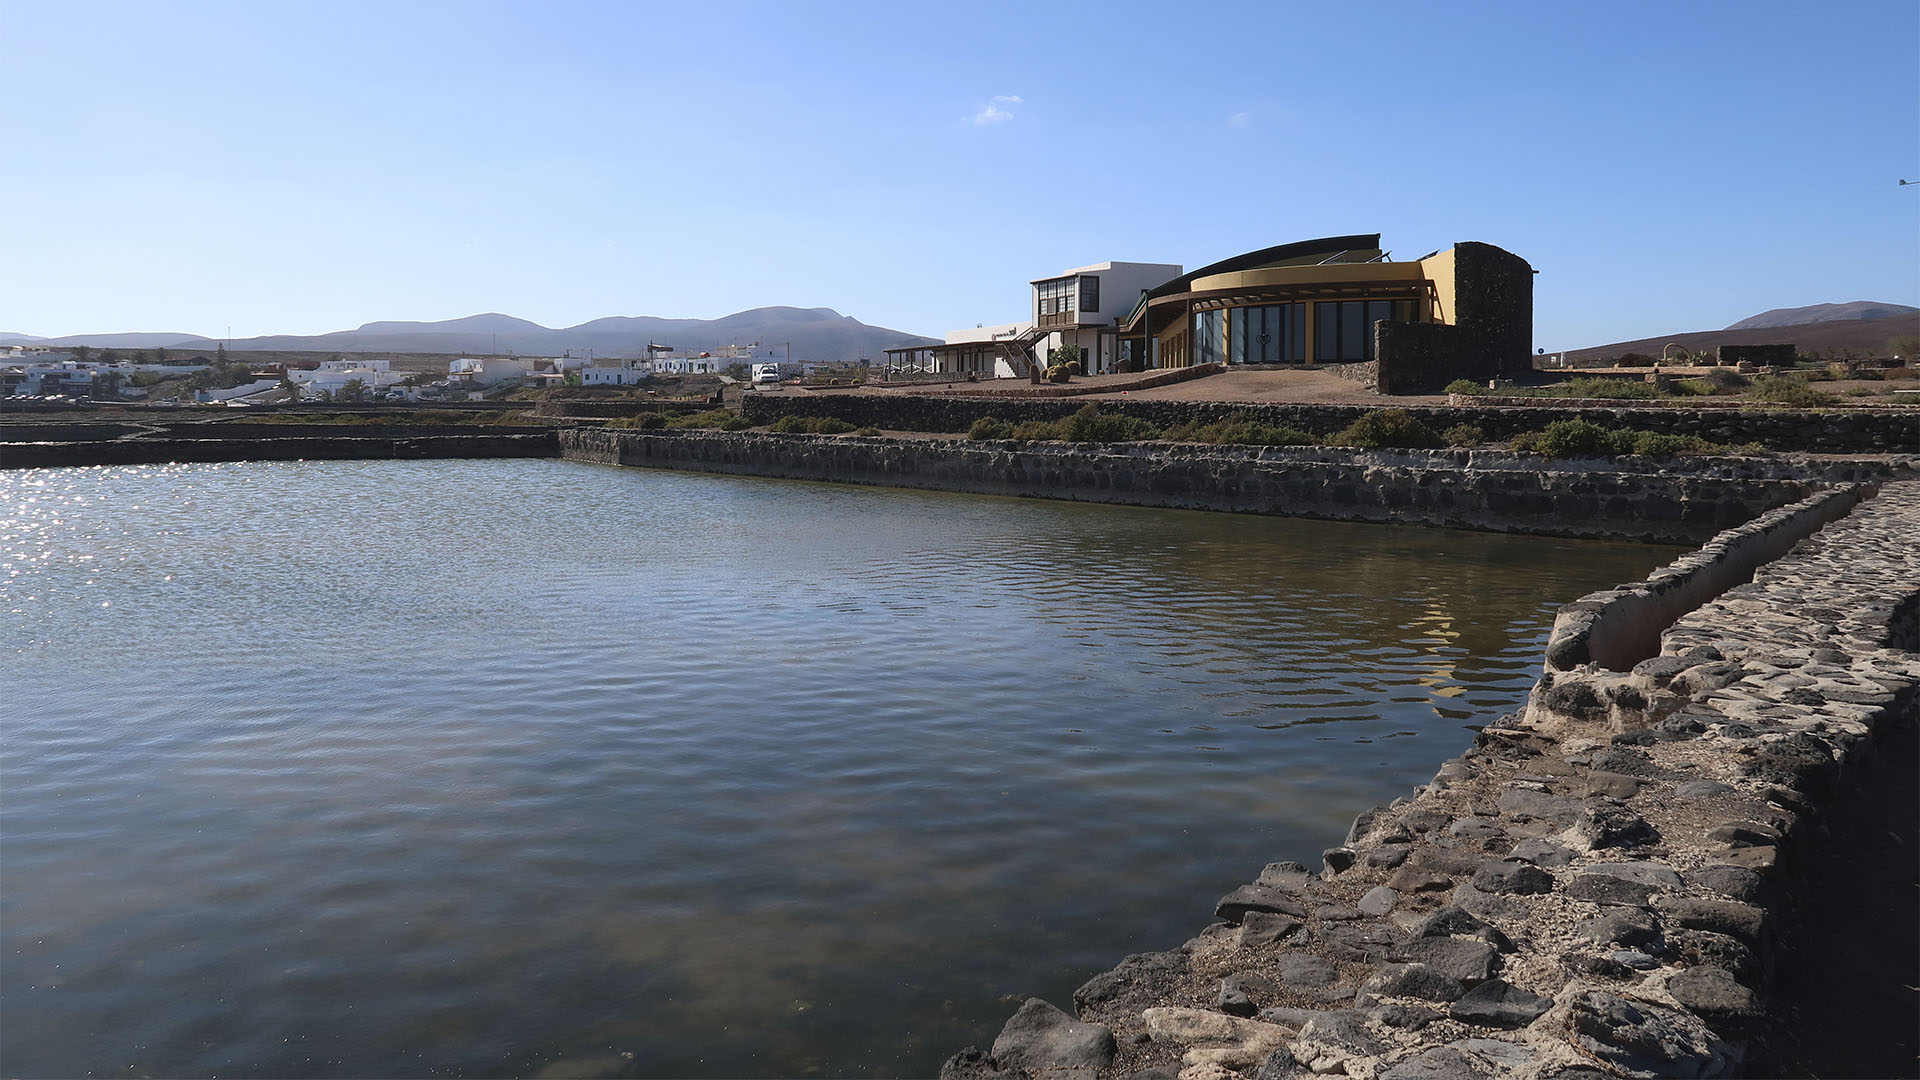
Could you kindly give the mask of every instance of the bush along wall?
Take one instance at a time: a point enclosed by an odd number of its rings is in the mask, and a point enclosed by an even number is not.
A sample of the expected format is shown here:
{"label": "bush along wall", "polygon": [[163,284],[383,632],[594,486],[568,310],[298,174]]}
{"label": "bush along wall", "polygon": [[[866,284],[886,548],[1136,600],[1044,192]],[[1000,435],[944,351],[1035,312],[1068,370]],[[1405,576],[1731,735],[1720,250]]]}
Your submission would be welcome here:
{"label": "bush along wall", "polygon": [[[1695,409],[1668,407],[1401,406],[1409,415],[1439,432],[1462,424],[1478,427],[1489,440],[1505,441],[1523,433],[1543,431],[1554,421],[1577,419],[1609,429],[1625,428],[1728,445],[1756,444],[1772,450],[1830,453],[1920,453],[1920,411],[1905,409]],[[890,430],[961,434],[985,416],[1012,423],[1061,420],[1085,406],[1086,401],[854,394],[806,397],[749,396],[743,414],[756,426],[770,425],[784,415],[835,417],[857,426]],[[1105,400],[1098,402],[1099,411],[1144,419],[1163,429],[1244,419],[1324,436],[1335,435],[1378,406],[1318,404],[1268,405],[1170,401]]]}

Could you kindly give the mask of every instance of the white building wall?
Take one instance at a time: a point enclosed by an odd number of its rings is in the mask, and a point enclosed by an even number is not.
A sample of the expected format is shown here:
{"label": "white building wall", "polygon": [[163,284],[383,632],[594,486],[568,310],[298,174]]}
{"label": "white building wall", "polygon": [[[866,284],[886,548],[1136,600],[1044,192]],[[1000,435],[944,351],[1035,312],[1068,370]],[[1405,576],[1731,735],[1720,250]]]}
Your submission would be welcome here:
{"label": "white building wall", "polygon": [[1034,324],[1030,321],[999,324],[949,331],[945,335],[945,344],[953,344],[1006,340],[1017,338],[1032,328]]}
{"label": "white building wall", "polygon": [[636,368],[587,367],[580,369],[582,385],[588,386],[603,385],[620,386],[637,385],[647,380],[649,372]]}
{"label": "white building wall", "polygon": [[480,386],[491,385],[507,379],[516,378],[532,374],[534,370],[534,361],[530,359],[508,358],[463,358],[449,362],[449,379]]}

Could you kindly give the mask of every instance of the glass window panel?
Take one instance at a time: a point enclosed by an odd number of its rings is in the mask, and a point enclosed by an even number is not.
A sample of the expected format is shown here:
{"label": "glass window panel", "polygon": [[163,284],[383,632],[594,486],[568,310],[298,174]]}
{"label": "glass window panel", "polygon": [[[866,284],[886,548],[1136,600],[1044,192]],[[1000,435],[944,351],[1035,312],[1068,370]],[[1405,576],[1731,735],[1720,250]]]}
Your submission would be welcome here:
{"label": "glass window panel", "polygon": [[1365,306],[1364,302],[1349,302],[1340,303],[1340,334],[1339,357],[1343,360],[1351,360],[1360,359],[1361,348],[1364,326]]}
{"label": "glass window panel", "polygon": [[1230,311],[1228,333],[1229,364],[1242,364],[1250,362],[1247,353],[1247,309],[1235,308]]}
{"label": "glass window panel", "polygon": [[1322,361],[1338,359],[1339,337],[1339,304],[1332,302],[1321,302],[1314,305],[1315,313],[1315,359]]}
{"label": "glass window panel", "polygon": [[1297,363],[1305,362],[1307,358],[1306,349],[1307,307],[1306,303],[1296,303],[1289,306],[1289,361]]}

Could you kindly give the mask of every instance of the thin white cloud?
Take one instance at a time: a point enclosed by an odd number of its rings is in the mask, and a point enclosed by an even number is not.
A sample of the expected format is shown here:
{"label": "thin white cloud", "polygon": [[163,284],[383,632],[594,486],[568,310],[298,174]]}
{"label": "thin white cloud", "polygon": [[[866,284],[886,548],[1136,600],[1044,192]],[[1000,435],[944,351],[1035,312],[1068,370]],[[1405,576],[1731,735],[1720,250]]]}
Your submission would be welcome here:
{"label": "thin white cloud", "polygon": [[1241,128],[1247,127],[1252,118],[1252,113],[1245,111],[1234,113],[1227,122],[1230,127]]}
{"label": "thin white cloud", "polygon": [[1001,106],[1013,106],[1023,104],[1023,99],[1017,95],[997,95],[992,97],[986,105],[970,117],[973,123],[983,125],[1003,122],[1014,118],[1014,112]]}

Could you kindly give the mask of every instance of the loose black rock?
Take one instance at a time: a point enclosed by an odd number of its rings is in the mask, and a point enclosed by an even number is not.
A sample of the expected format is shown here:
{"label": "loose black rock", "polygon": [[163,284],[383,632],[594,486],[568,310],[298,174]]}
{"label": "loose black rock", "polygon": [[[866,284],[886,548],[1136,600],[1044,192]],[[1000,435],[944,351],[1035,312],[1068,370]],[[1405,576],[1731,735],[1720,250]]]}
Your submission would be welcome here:
{"label": "loose black rock", "polygon": [[1456,906],[1450,906],[1441,909],[1428,916],[1415,926],[1412,932],[1415,938],[1452,937],[1474,938],[1483,941],[1498,951],[1509,952],[1514,950],[1514,943],[1497,928],[1478,916]]}
{"label": "loose black rock", "polygon": [[1576,930],[1588,939],[1602,945],[1617,943],[1632,946],[1652,943],[1658,939],[1659,933],[1653,917],[1642,909],[1627,907],[1614,907],[1605,910],[1598,918],[1580,924]]}
{"label": "loose black rock", "polygon": [[1487,980],[1466,993],[1449,1007],[1449,1016],[1462,1022],[1495,1027],[1521,1027],[1542,1015],[1553,1005],[1552,999],[1517,988],[1498,978]]}
{"label": "loose black rock", "polygon": [[1243,915],[1239,932],[1239,942],[1242,947],[1253,947],[1272,943],[1296,933],[1304,924],[1298,919],[1272,912],[1255,910],[1247,912]]}
{"label": "loose black rock", "polygon": [[1763,929],[1765,914],[1761,909],[1742,903],[1685,897],[1663,897],[1655,902],[1655,909],[1669,922],[1688,929],[1705,930],[1731,935],[1749,943],[1757,942]]}
{"label": "loose black rock", "polygon": [[1572,851],[1562,845],[1547,840],[1535,838],[1524,840],[1515,846],[1509,855],[1509,859],[1516,859],[1544,867],[1557,867],[1564,866],[1571,862],[1573,855]]}
{"label": "loose black rock", "polygon": [[1583,808],[1574,825],[1575,831],[1595,848],[1643,845],[1657,842],[1660,838],[1656,829],[1640,815],[1625,807],[1605,799],[1593,799]]}
{"label": "loose black rock", "polygon": [[1499,964],[1498,954],[1488,942],[1443,936],[1417,937],[1403,945],[1397,955],[1402,961],[1426,965],[1469,987],[1492,977]]}
{"label": "loose black rock", "polygon": [[1176,986],[1189,972],[1190,958],[1186,952],[1171,951],[1131,954],[1113,969],[1090,978],[1073,992],[1073,1002],[1078,1010],[1084,1011],[1096,1006],[1113,1003],[1136,1010],[1156,1004],[1172,995]]}
{"label": "loose black rock", "polygon": [[1472,883],[1474,888],[1488,893],[1525,895],[1552,892],[1553,880],[1551,875],[1535,866],[1526,863],[1501,861],[1484,865],[1474,873]]}
{"label": "loose black rock", "polygon": [[1667,989],[1676,1001],[1703,1019],[1717,1031],[1729,1034],[1741,1034],[1752,1030],[1761,1017],[1752,992],[1727,971],[1715,966],[1702,966],[1685,969],[1668,980]]}
{"label": "loose black rock", "polygon": [[1458,1050],[1448,1047],[1435,1047],[1386,1069],[1378,1074],[1378,1080],[1491,1080],[1493,1075],[1472,1058]]}
{"label": "loose black rock", "polygon": [[1422,963],[1388,964],[1363,984],[1363,990],[1372,994],[1399,997],[1414,997],[1429,1001],[1446,1002],[1460,998],[1466,989],[1460,982]]}
{"label": "loose black rock", "polygon": [[1040,998],[1030,998],[1007,1022],[993,1046],[990,1056],[1004,1069],[1025,1069],[1031,1071],[1066,1068],[1103,1068],[1111,1064],[1118,1049],[1112,1031],[1105,1026],[1078,1021]]}
{"label": "loose black rock", "polygon": [[1291,986],[1329,986],[1335,981],[1336,969],[1332,963],[1321,957],[1306,953],[1288,953],[1278,958],[1275,965],[1275,972],[1282,983]]}
{"label": "loose black rock", "polygon": [[1249,911],[1261,911],[1303,918],[1307,917],[1308,909],[1290,892],[1279,887],[1251,884],[1241,886],[1220,900],[1215,907],[1215,917],[1237,925]]}
{"label": "loose black rock", "polygon": [[1753,902],[1761,898],[1764,887],[1764,881],[1759,874],[1750,869],[1732,866],[1711,866],[1687,873],[1687,878],[1689,882],[1736,901]]}
{"label": "loose black rock", "polygon": [[1730,935],[1705,930],[1677,929],[1666,935],[1673,954],[1683,963],[1693,967],[1708,966],[1722,969],[1741,979],[1753,979],[1760,970],[1756,956],[1749,947]]}
{"label": "loose black rock", "polygon": [[1584,873],[1576,876],[1565,887],[1564,892],[1566,896],[1598,903],[1627,905],[1646,908],[1653,890],[1647,885],[1602,874]]}

